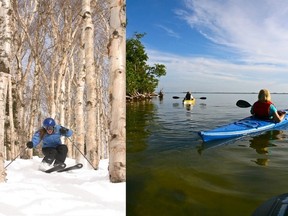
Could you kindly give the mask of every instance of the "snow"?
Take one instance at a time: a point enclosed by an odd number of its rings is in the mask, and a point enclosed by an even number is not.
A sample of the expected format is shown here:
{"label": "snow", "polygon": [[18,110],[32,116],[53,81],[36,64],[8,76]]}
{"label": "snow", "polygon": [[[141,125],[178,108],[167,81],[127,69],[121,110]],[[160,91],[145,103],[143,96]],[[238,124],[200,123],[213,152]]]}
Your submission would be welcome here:
{"label": "snow", "polygon": [[[109,180],[108,165],[108,160],[101,160],[99,166],[98,170],[90,169],[88,164],[84,164],[83,169],[60,173],[45,173],[38,170],[39,164],[42,159],[38,157],[34,157],[30,160],[17,159],[7,167],[6,171],[7,175],[7,179],[6,183],[0,183],[0,216],[40,216],[44,215],[63,216],[122,216],[126,215],[126,183],[111,183]],[[67,158],[65,162],[68,166],[75,164],[75,161]],[[6,165],[11,161],[6,161],[5,164]]]}

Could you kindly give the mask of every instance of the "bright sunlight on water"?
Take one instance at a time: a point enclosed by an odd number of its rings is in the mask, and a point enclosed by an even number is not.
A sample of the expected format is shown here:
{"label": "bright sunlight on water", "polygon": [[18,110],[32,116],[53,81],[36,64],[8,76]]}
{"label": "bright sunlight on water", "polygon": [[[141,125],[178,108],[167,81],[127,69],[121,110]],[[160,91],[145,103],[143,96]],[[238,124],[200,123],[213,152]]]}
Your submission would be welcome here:
{"label": "bright sunlight on water", "polygon": [[[165,94],[162,101],[156,98],[148,102],[137,102],[127,105],[127,216],[164,216],[174,215],[179,216],[184,215],[215,216],[240,216],[251,215],[260,204],[273,196],[288,192],[288,131],[284,129],[268,132],[255,136],[249,136],[229,142],[217,142],[204,144],[197,133],[202,130],[207,130],[249,116],[250,108],[239,108],[235,105],[238,99],[247,100],[251,105],[257,98],[257,94],[193,94],[197,98],[195,106],[189,107],[182,106],[182,98],[186,95],[183,93]],[[278,109],[284,109],[288,107],[288,94],[272,94],[272,100]],[[179,96],[181,99],[173,99],[172,96]],[[198,99],[207,96],[206,100]]]}

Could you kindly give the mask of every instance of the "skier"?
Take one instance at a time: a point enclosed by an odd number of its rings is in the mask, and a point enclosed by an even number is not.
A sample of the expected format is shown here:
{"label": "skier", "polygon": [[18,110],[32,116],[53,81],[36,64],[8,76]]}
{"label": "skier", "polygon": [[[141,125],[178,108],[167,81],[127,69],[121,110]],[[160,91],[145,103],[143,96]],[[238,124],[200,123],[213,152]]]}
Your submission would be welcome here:
{"label": "skier", "polygon": [[57,166],[63,164],[64,164],[67,154],[68,150],[67,146],[61,143],[61,136],[70,137],[73,133],[73,131],[64,127],[60,125],[56,125],[55,119],[51,118],[46,118],[43,122],[43,126],[38,130],[35,132],[32,138],[32,141],[27,142],[26,146],[31,149],[37,146],[41,141],[43,142],[42,147],[42,151],[44,155],[44,157],[41,163],[40,164],[39,168],[41,171],[45,171],[51,168],[52,168],[52,163],[54,162],[53,166]]}

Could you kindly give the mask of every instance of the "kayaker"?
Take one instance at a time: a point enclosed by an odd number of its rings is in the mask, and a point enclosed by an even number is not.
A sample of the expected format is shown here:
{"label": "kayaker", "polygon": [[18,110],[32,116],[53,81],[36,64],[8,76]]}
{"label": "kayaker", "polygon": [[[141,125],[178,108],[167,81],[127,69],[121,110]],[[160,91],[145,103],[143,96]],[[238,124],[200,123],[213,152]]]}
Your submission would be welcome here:
{"label": "kayaker", "polygon": [[186,100],[192,100],[193,98],[192,94],[190,94],[192,93],[188,91],[186,94],[185,98],[183,99]]}
{"label": "kayaker", "polygon": [[269,90],[265,89],[261,89],[258,94],[258,101],[255,102],[251,108],[251,114],[256,117],[260,119],[270,119],[278,123],[279,122],[280,122],[284,119],[285,115],[285,112],[281,111],[277,111],[276,107],[275,106],[272,102],[271,100],[271,96]]}

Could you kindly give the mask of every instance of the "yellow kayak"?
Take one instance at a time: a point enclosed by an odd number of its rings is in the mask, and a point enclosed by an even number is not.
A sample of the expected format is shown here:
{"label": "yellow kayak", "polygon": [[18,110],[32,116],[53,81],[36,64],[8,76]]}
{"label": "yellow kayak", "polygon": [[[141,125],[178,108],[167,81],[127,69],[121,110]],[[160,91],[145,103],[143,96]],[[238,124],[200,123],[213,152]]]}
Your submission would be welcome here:
{"label": "yellow kayak", "polygon": [[183,104],[186,105],[194,105],[196,101],[196,99],[194,98],[190,100],[183,100]]}

